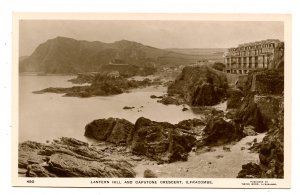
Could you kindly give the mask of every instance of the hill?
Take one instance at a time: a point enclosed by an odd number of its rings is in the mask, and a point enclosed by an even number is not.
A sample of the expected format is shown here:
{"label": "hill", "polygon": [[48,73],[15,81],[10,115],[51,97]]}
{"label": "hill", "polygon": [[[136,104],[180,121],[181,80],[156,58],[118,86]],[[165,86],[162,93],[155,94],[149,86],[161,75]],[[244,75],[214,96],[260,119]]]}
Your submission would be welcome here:
{"label": "hill", "polygon": [[33,53],[33,54],[19,62],[20,72],[29,72],[62,73],[74,73],[83,72],[100,71],[102,66],[107,65],[108,63],[117,59],[121,60],[127,64],[139,66],[140,67],[150,66],[178,65],[194,63],[202,56],[175,52],[173,51],[156,48],[139,43],[125,40],[118,41],[111,43],[106,43],[98,41],[93,41],[93,42],[62,37],[58,37],[53,39],[50,39],[38,46]]}
{"label": "hill", "polygon": [[173,52],[185,54],[192,55],[196,55],[202,58],[209,60],[213,60],[219,62],[223,62],[223,55],[226,50],[225,48],[169,48],[168,51],[172,51]]}

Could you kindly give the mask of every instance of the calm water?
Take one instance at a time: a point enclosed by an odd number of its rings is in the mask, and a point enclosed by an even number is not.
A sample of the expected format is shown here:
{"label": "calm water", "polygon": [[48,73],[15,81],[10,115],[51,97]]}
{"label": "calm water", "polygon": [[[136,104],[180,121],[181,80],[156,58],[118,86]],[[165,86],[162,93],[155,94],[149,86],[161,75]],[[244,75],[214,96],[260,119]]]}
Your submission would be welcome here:
{"label": "calm water", "polygon": [[[136,119],[142,116],[157,121],[166,121],[174,124],[182,120],[202,117],[193,113],[189,110],[184,112],[181,110],[182,106],[169,105],[167,106],[156,102],[158,99],[151,99],[149,95],[162,95],[167,92],[165,87],[150,87],[142,89],[136,89],[131,92],[113,96],[103,97],[80,98],[74,97],[64,97],[60,94],[49,93],[43,94],[33,94],[32,91],[40,90],[49,87],[71,87],[73,83],[66,81],[74,77],[70,76],[30,76],[20,76],[19,85],[20,83],[19,118],[19,142],[29,140],[43,142],[64,136],[76,138],[85,141],[91,141],[84,137],[84,128],[86,124],[96,119],[112,117],[123,118],[135,123]],[[123,110],[123,106],[134,106],[135,108],[131,110]]]}

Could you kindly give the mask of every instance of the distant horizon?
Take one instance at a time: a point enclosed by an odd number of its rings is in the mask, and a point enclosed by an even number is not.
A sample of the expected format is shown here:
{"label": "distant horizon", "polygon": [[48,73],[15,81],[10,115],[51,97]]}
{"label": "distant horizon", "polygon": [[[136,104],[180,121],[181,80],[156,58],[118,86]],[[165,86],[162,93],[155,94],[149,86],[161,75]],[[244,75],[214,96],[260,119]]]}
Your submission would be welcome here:
{"label": "distant horizon", "polygon": [[268,39],[275,39],[284,40],[283,22],[271,21],[242,21],[175,21],[114,21],[96,20],[92,21],[52,20],[21,20],[19,28],[19,56],[28,56],[32,54],[38,45],[56,37],[63,37],[86,41],[97,41],[107,43],[112,43],[117,41],[126,40],[161,49],[226,49],[232,47],[236,47],[240,44]]}

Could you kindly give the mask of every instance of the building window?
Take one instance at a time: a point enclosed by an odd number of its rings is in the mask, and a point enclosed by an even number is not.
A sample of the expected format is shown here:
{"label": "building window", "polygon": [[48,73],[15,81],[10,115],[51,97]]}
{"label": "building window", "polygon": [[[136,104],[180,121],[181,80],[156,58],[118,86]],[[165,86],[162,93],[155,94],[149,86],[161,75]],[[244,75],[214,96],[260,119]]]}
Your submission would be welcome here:
{"label": "building window", "polygon": [[258,66],[258,56],[255,56],[255,68],[259,67]]}
{"label": "building window", "polygon": [[243,63],[244,68],[246,68],[247,64],[246,56],[245,58],[244,56]]}
{"label": "building window", "polygon": [[249,57],[249,68],[252,68],[252,59],[253,58]]}

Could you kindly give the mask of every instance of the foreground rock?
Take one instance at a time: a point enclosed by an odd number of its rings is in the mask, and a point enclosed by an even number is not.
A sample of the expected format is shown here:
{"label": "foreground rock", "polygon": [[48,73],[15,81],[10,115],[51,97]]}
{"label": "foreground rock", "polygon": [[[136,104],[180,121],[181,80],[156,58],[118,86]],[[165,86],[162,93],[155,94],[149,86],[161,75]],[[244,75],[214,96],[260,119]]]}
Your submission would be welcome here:
{"label": "foreground rock", "polygon": [[243,127],[239,124],[236,123],[232,121],[230,122],[226,122],[223,118],[217,117],[212,117],[206,126],[203,131],[202,138],[198,141],[197,146],[198,150],[199,149],[205,146],[213,146],[222,145],[233,141],[237,141],[246,136],[243,132]]}
{"label": "foreground rock", "polygon": [[227,82],[226,76],[221,72],[207,66],[197,66],[193,67],[189,66],[184,68],[173,84],[168,87],[168,92],[169,96],[177,95],[183,99],[188,104],[192,106],[209,106],[217,104],[226,96]]}
{"label": "foreground rock", "polygon": [[124,119],[113,118],[109,118],[107,119],[103,119],[95,120],[85,126],[85,134],[83,134],[87,137],[93,138],[97,140],[110,142],[116,144],[126,143],[128,135],[134,128],[134,124]]}
{"label": "foreground rock", "polygon": [[111,160],[107,159],[102,151],[94,147],[89,147],[87,143],[70,138],[62,138],[58,140],[54,140],[51,144],[45,144],[29,141],[19,144],[19,152],[18,167],[22,169],[26,169],[26,176],[29,177],[135,177],[135,173],[132,168],[131,164],[122,160]]}
{"label": "foreground rock", "polygon": [[189,153],[195,145],[197,135],[200,135],[205,123],[199,119],[194,119],[182,121],[176,125],[165,122],[157,122],[141,117],[136,122],[134,125],[128,121],[121,119],[112,118],[95,120],[87,125],[85,129],[85,136],[93,138],[97,140],[110,142],[110,143],[126,145],[128,150],[132,153],[138,155],[144,155],[159,162],[172,162],[176,161],[187,160]]}
{"label": "foreground rock", "polygon": [[136,122],[133,130],[130,134],[128,140],[128,145],[133,154],[143,154],[154,159],[158,161],[168,162],[172,162],[180,160],[187,160],[188,154],[192,149],[193,146],[195,146],[196,140],[195,136],[187,130],[180,129],[173,125],[165,122],[155,122],[145,118],[139,118]]}

